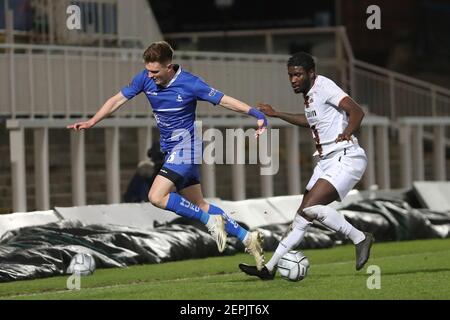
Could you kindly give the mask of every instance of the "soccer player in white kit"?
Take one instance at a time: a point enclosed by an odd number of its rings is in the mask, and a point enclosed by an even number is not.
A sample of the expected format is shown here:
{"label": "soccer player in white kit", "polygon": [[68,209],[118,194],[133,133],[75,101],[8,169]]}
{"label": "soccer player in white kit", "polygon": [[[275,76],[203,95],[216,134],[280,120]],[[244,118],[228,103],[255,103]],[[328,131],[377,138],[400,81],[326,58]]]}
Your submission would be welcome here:
{"label": "soccer player in white kit", "polygon": [[304,114],[294,114],[278,112],[270,105],[262,103],[258,104],[259,109],[268,116],[282,119],[292,124],[311,129],[316,148],[314,155],[318,156],[319,160],[309,181],[302,202],[292,223],[290,232],[282,239],[270,261],[259,270],[256,266],[250,266],[246,264],[239,264],[240,269],[247,274],[258,277],[264,280],[270,280],[274,278],[277,265],[282,256],[299,245],[313,220],[317,220],[327,227],[348,237],[355,244],[356,252],[356,270],[362,269],[369,257],[374,238],[372,234],[360,231],[347,222],[343,215],[328,205],[334,201],[341,201],[363,176],[367,163],[365,152],[359,145],[357,139],[353,134],[359,127],[364,116],[363,112],[359,105],[331,80],[315,73],[315,64],[312,56],[303,52],[292,55],[287,64],[289,79],[294,92],[303,94],[305,109]]}

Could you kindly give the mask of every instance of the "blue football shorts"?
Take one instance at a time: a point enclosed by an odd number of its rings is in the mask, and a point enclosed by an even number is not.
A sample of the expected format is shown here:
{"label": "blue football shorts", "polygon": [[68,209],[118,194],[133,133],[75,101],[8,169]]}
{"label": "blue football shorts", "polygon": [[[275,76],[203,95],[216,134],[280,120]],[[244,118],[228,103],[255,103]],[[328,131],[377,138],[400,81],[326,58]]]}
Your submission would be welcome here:
{"label": "blue football shorts", "polygon": [[178,192],[179,191],[190,186],[195,185],[200,183],[200,169],[201,161],[197,160],[202,158],[189,149],[178,149],[180,150],[175,150],[165,153],[164,162],[159,174],[173,182]]}

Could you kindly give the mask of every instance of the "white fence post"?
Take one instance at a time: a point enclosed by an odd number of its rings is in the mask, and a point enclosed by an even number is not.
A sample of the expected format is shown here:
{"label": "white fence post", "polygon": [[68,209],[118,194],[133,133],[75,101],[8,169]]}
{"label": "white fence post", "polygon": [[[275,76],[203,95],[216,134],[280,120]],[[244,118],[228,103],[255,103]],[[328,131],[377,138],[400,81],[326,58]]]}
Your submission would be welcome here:
{"label": "white fence post", "polygon": [[434,141],[433,149],[434,165],[433,164],[434,172],[434,179],[438,181],[446,181],[446,156],[445,133],[445,125],[438,125],[433,128],[434,132],[434,137],[433,141]]}
{"label": "white fence post", "polygon": [[107,202],[110,204],[116,203],[120,203],[121,198],[120,191],[120,166],[119,143],[119,129],[117,126],[105,128],[105,142],[106,160],[105,158],[106,166],[106,176]]}
{"label": "white fence post", "polygon": [[381,190],[382,189],[390,189],[390,170],[389,147],[389,133],[387,125],[380,125],[376,127],[376,141],[377,165],[376,169],[377,177],[377,182]]}
{"label": "white fence post", "polygon": [[10,128],[10,150],[12,177],[13,210],[16,212],[26,212],[27,208],[26,185],[26,177],[25,154],[25,143],[24,138],[25,130],[19,126],[14,127]]}
{"label": "white fence post", "polygon": [[[241,139],[237,138],[236,141],[236,145],[233,144],[229,145],[227,144],[226,148],[234,148],[234,151],[229,150],[236,156],[235,158],[236,164],[232,165],[232,196],[234,201],[243,200],[246,198],[246,185],[245,168],[245,164],[238,164],[238,158],[237,154],[239,154],[238,150],[245,150],[245,138]],[[240,125],[239,129],[243,129]],[[245,153],[244,156],[245,159]]]}
{"label": "white fence post", "polygon": [[[204,153],[202,159],[201,169],[202,181],[202,191],[205,197],[211,198],[216,197],[216,182],[215,169],[214,158],[210,157],[210,153]],[[209,129],[205,126],[202,127],[206,130],[207,130],[204,138],[206,141],[210,141],[208,145],[210,148],[214,148],[215,143],[215,139],[213,139],[208,133],[212,134],[215,131],[206,129]]]}
{"label": "white fence post", "polygon": [[202,163],[201,167],[202,181],[202,193],[203,191],[205,197],[207,197],[211,198],[216,197],[216,187],[215,168],[215,164],[210,164]]}
{"label": "white fence post", "polygon": [[35,182],[36,210],[49,210],[50,208],[49,176],[49,155],[48,128],[44,127],[45,128],[34,129],[34,139],[35,173]]}
{"label": "white fence post", "polygon": [[81,206],[86,205],[86,183],[85,160],[85,131],[73,131],[73,129],[70,133],[71,147],[71,170],[72,192],[72,199],[73,205],[77,206]]}
{"label": "white fence post", "polygon": [[[262,175],[261,173],[262,165],[260,165],[259,176],[260,174],[261,197],[271,197],[274,195],[273,184],[273,175]],[[266,155],[274,155],[271,144],[271,131],[269,128],[263,135],[258,138],[258,142],[260,150],[259,149],[259,154]]]}
{"label": "white fence post", "polygon": [[138,157],[139,161],[148,160],[147,152],[148,150],[152,145],[152,127],[149,125],[148,127],[140,128],[138,128]]}
{"label": "white fence post", "polygon": [[412,145],[413,156],[412,156],[414,167],[414,180],[422,181],[425,179],[424,170],[424,161],[423,138],[423,125],[417,124],[412,132],[412,136],[413,140]]}
{"label": "white fence post", "polygon": [[401,180],[402,182],[401,187],[406,188],[411,187],[412,183],[412,162],[411,155],[412,157],[411,146],[411,128],[409,124],[402,124],[399,129],[399,137],[401,170],[402,176]]}
{"label": "white fence post", "polygon": [[362,127],[362,137],[364,149],[365,149],[368,161],[367,162],[367,167],[363,178],[363,182],[366,189],[375,184],[376,184],[375,179],[375,151],[374,144],[373,125],[367,124]]}
{"label": "white fence post", "polygon": [[288,195],[297,195],[301,193],[300,189],[301,181],[300,168],[299,145],[300,142],[299,137],[299,128],[295,126],[291,126],[286,128],[287,145],[287,166],[288,174],[287,172],[288,186]]}

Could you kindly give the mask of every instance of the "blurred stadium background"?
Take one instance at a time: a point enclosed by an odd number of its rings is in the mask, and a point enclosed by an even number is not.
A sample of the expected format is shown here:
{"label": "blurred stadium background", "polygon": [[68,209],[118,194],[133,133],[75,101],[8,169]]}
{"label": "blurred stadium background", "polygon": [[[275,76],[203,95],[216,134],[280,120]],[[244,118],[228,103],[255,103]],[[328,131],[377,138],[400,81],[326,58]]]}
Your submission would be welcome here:
{"label": "blurred stadium background", "polygon": [[[177,50],[176,59],[184,68],[200,75],[217,88],[248,103],[266,101],[288,111],[302,110],[302,101],[289,89],[285,67],[286,56],[298,50],[310,51],[318,60],[318,72],[331,78],[348,91],[369,112],[359,137],[371,160],[362,184],[357,188],[366,189],[375,184],[381,189],[410,187],[413,180],[447,180],[448,162],[450,100],[448,64],[450,45],[446,32],[448,28],[448,5],[438,1],[377,1],[382,9],[382,30],[368,30],[365,25],[370,1],[321,1],[310,3],[283,1],[197,1],[195,9],[186,1],[129,1],[0,0],[0,93],[1,138],[0,212],[7,213],[17,211],[46,210],[54,206],[118,203],[139,161],[145,159],[150,142],[157,137],[145,97],[141,96],[115,115],[116,122],[102,129],[93,130],[78,138],[62,128],[73,119],[92,115],[107,98],[121,89],[142,66],[140,57],[143,49],[153,41],[165,39]],[[307,131],[279,124],[281,128],[280,171],[273,179],[260,181],[256,165],[246,167],[219,165],[204,170],[205,196],[232,200],[273,195],[300,194],[312,171],[311,140]],[[234,127],[236,115],[201,103],[197,112],[204,125],[222,123],[221,127]],[[79,4],[82,14],[82,30],[67,30],[65,9],[71,4]],[[291,146],[299,149],[291,153]]]}
{"label": "blurred stadium background", "polygon": [[[348,92],[367,112],[358,136],[370,159],[363,181],[356,187],[360,190],[410,190],[414,181],[448,181],[450,164],[450,42],[447,34],[450,29],[450,6],[446,1],[430,0],[371,1],[365,0],[272,1],[206,0],[195,1],[139,0],[0,0],[0,213],[43,211],[58,207],[121,203],[124,192],[140,161],[147,158],[147,150],[158,136],[146,99],[142,95],[132,101],[101,126],[83,133],[70,133],[64,126],[93,115],[107,98],[118,92],[142,68],[141,53],[151,42],[165,39],[176,49],[175,61],[187,70],[200,75],[213,86],[247,103],[268,102],[287,112],[302,112],[303,100],[290,91],[285,65],[289,54],[302,50],[312,53],[317,60],[318,72],[332,79]],[[259,176],[259,165],[203,165],[202,170],[205,197],[233,201],[254,198],[301,194],[314,166],[312,140],[309,132],[274,120],[271,127],[280,129],[280,171],[272,177]],[[199,102],[197,113],[205,128],[249,128],[253,125],[234,113]],[[66,8],[72,4],[79,5],[82,13],[82,30],[68,30]],[[366,28],[367,6],[377,4],[381,9],[381,30],[370,30]]]}

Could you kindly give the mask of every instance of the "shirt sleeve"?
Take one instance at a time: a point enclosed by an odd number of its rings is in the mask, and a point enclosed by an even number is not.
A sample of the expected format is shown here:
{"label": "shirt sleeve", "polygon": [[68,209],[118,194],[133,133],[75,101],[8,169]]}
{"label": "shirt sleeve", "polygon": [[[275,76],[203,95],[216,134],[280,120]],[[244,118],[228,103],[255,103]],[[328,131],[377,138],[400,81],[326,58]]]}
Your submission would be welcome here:
{"label": "shirt sleeve", "polygon": [[197,78],[197,79],[194,86],[194,92],[197,99],[203,101],[207,101],[215,105],[219,104],[219,103],[224,95],[225,94],[220,91],[216,89],[215,89],[210,86],[200,78]]}
{"label": "shirt sleeve", "polygon": [[143,86],[144,82],[143,73],[141,72],[134,77],[128,86],[123,87],[121,90],[122,93],[127,99],[131,99],[143,91]]}
{"label": "shirt sleeve", "polygon": [[346,93],[338,86],[332,81],[330,80],[325,86],[326,93],[327,95],[327,99],[326,101],[330,104],[334,106],[339,107],[339,104],[342,99],[348,96],[348,94]]}

